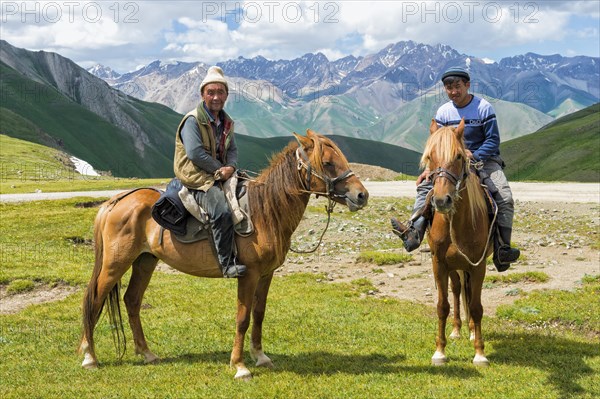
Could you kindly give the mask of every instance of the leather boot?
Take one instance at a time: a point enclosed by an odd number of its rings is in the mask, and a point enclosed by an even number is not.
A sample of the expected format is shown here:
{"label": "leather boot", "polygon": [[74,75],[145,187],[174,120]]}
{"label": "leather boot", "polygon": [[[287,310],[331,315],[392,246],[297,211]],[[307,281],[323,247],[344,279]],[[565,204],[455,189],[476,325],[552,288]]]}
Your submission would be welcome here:
{"label": "leather boot", "polygon": [[404,247],[408,252],[411,252],[420,246],[425,234],[428,224],[427,219],[423,216],[419,216],[416,220],[408,222],[410,223],[406,226],[401,223],[395,218],[391,218],[392,229],[393,233],[400,237],[403,241]]}
{"label": "leather boot", "polygon": [[510,248],[510,242],[512,229],[507,227],[498,226],[496,234],[494,238],[494,251],[493,260],[498,272],[504,272],[510,267],[510,263],[516,262],[520,255],[520,250],[516,248]]}
{"label": "leather boot", "polygon": [[228,266],[223,266],[222,268],[223,276],[226,278],[234,278],[243,277],[246,273],[247,269],[245,265],[239,264],[235,258],[234,258]]}

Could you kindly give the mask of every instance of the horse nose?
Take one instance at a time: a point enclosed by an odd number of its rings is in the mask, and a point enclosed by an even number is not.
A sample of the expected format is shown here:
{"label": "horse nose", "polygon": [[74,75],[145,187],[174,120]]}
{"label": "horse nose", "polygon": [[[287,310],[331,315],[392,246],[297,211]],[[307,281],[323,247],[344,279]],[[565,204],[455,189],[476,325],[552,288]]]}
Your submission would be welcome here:
{"label": "horse nose", "polygon": [[448,211],[452,206],[452,198],[449,194],[444,196],[438,197],[434,197],[433,202],[435,209],[441,212]]}
{"label": "horse nose", "polygon": [[360,192],[359,192],[357,196],[357,201],[360,205],[365,206],[368,202],[369,194],[367,190],[365,190]]}

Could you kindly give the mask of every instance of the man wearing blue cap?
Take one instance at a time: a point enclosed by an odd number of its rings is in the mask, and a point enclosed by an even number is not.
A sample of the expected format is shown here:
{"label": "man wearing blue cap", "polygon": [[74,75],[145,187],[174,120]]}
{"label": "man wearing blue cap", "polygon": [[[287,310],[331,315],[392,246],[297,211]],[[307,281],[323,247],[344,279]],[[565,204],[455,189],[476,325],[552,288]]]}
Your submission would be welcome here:
{"label": "man wearing blue cap", "polygon": [[[451,68],[442,75],[441,79],[450,101],[442,105],[437,111],[435,118],[438,126],[457,126],[463,117],[465,121],[464,140],[471,159],[482,164],[482,169],[489,177],[485,181],[498,206],[498,214],[497,218],[498,232],[494,241],[494,263],[499,272],[507,270],[512,262],[516,261],[520,255],[520,250],[510,247],[514,210],[514,204],[510,187],[503,171],[504,163],[500,156],[499,148],[500,144],[500,136],[495,112],[491,104],[484,99],[469,93],[470,83],[470,76],[466,70],[459,68]],[[407,227],[392,217],[393,231],[403,240],[405,249],[410,252],[417,248],[423,239],[429,222],[420,212],[425,204],[427,194],[433,187],[429,177],[430,170],[426,170],[417,178],[417,196],[414,206],[414,212]]]}

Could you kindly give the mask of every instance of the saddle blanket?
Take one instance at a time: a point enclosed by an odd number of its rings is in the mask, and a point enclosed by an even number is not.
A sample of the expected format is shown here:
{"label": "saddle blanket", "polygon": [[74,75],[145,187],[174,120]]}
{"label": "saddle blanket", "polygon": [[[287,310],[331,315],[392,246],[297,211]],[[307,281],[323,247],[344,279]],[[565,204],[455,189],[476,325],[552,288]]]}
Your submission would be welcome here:
{"label": "saddle blanket", "polygon": [[[161,243],[164,229],[170,230],[175,238],[182,243],[190,243],[210,238],[210,223],[208,214],[199,206],[191,192],[176,177],[169,183],[166,188],[152,208],[152,215],[154,219],[161,227]],[[223,190],[232,210],[232,217],[236,234],[243,236],[247,236],[253,233],[254,229],[251,220],[247,191],[247,181],[238,182],[237,176],[229,179],[223,186]]]}

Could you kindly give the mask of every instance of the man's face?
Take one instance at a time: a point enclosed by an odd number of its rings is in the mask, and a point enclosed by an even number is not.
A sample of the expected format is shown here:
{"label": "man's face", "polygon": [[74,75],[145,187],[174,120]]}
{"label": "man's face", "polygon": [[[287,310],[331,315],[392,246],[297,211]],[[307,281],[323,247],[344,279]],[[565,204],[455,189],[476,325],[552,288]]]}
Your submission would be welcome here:
{"label": "man's face", "polygon": [[466,82],[466,83],[460,80],[444,86],[449,99],[453,101],[457,106],[461,107],[466,105],[470,102],[470,97],[468,93],[470,86],[470,82]]}
{"label": "man's face", "polygon": [[222,83],[210,83],[205,86],[202,94],[202,98],[210,111],[216,113],[222,110],[227,99],[228,95],[226,88]]}

